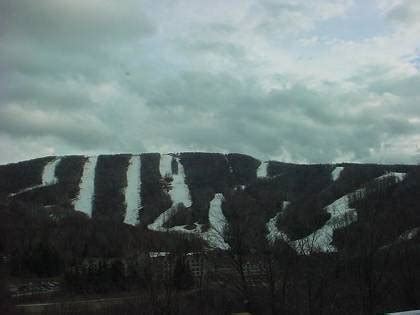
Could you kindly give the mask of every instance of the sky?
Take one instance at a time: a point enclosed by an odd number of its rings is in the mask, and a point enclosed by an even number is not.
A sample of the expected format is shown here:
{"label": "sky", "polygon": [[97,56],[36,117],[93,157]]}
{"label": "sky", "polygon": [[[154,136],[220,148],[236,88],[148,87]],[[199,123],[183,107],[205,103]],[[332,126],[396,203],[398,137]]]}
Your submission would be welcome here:
{"label": "sky", "polygon": [[260,159],[304,163],[357,162],[394,163],[420,163],[420,0],[410,0],[110,0],[0,0],[0,164],[49,155],[196,151],[245,153]]}

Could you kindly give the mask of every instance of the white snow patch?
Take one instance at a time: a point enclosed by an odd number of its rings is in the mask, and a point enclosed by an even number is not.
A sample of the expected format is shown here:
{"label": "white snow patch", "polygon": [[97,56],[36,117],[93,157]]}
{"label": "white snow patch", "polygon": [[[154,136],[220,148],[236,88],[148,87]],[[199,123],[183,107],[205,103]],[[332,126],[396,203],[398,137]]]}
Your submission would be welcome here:
{"label": "white snow patch", "polygon": [[[348,194],[340,198],[325,208],[327,212],[331,214],[330,218],[323,227],[304,238],[294,242],[295,249],[301,254],[307,255],[313,251],[332,252],[337,250],[331,243],[334,230],[344,227],[356,221],[357,221],[357,211],[349,206],[350,202],[355,200],[359,200],[365,197],[366,193],[366,188],[361,188],[353,192]],[[390,172],[375,179],[375,181],[380,181],[386,178],[395,177],[397,181],[403,181],[406,175],[405,173]]]}
{"label": "white snow patch", "polygon": [[279,212],[265,224],[268,231],[266,238],[270,243],[274,243],[277,239],[281,239],[287,242],[289,241],[287,236],[285,233],[278,229],[277,224],[278,219],[282,214],[285,209],[289,206],[290,202],[288,201],[283,201],[282,207],[282,211]]}
{"label": "white snow patch", "polygon": [[244,191],[246,187],[246,185],[237,185],[233,187],[234,191]]}
{"label": "white snow patch", "polygon": [[391,177],[393,177],[398,181],[396,182],[400,182],[404,180],[406,176],[406,173],[396,172],[387,172],[387,173],[375,179],[376,180],[382,180]]}
{"label": "white snow patch", "polygon": [[141,189],[141,179],[140,175],[141,161],[139,154],[130,158],[129,165],[127,171],[127,186],[125,190],[126,213],[125,214],[124,223],[132,225],[139,224],[138,211],[141,206],[141,197],[140,193]]}
{"label": "white snow patch", "polygon": [[55,175],[55,171],[57,166],[60,162],[62,158],[56,158],[51,161],[48,162],[44,167],[42,174],[42,184],[37,185],[26,188],[19,191],[15,193],[9,194],[9,197],[12,197],[28,191],[30,191],[38,188],[50,186],[58,183],[58,179]]}
{"label": "white snow patch", "polygon": [[94,191],[95,171],[98,157],[96,156],[92,156],[87,159],[84,165],[83,172],[79,188],[79,195],[75,200],[73,204],[75,210],[80,211],[86,214],[91,218],[92,212],[92,203],[93,199]]}
{"label": "white snow patch", "polygon": [[177,213],[178,207],[173,206],[162,213],[156,218],[154,222],[148,225],[149,230],[159,231],[163,232],[172,230],[170,229],[172,228],[166,228],[162,226],[171,218],[171,217]]}
{"label": "white snow patch", "polygon": [[307,255],[314,251],[331,252],[336,251],[336,248],[331,243],[334,230],[348,225],[357,220],[357,211],[349,206],[349,204],[352,200],[364,198],[365,193],[365,189],[363,188],[340,198],[325,208],[327,212],[331,214],[330,219],[326,222],[324,226],[306,237],[293,242],[295,248],[299,254]]}
{"label": "white snow patch", "polygon": [[222,205],[223,199],[223,195],[219,193],[218,192],[210,203],[209,214],[209,222],[212,228],[221,233],[222,233],[227,223],[227,221],[223,213],[221,205]]}
{"label": "white snow patch", "polygon": [[398,237],[398,241],[406,241],[411,240],[417,236],[418,235],[420,231],[420,227],[417,227],[406,231],[403,233]]}
{"label": "white snow patch", "polygon": [[268,173],[267,175],[268,162],[266,161],[261,161],[261,163],[257,170],[257,177],[260,178],[267,177]]}
{"label": "white snow patch", "polygon": [[331,173],[332,180],[334,181],[338,180],[339,176],[340,178],[341,173],[344,169],[344,167],[335,167],[333,171]]}
{"label": "white snow patch", "polygon": [[171,254],[169,253],[171,252],[149,252],[149,257],[152,258],[165,257]]}
{"label": "white snow patch", "polygon": [[[306,237],[295,241],[290,241],[284,233],[278,230],[275,224],[278,218],[278,214],[267,223],[267,227],[269,231],[267,238],[272,242],[276,239],[280,238],[287,242],[300,254],[307,255],[314,251],[329,252],[337,251],[336,249],[331,243],[334,230],[344,227],[356,221],[357,221],[357,213],[356,209],[350,207],[350,203],[355,200],[359,200],[365,197],[366,193],[366,188],[361,188],[353,192],[343,196],[326,207],[325,209],[331,216],[324,226]],[[398,182],[404,180],[406,173],[389,172],[375,179],[376,182],[391,177],[395,177]]]}
{"label": "white snow patch", "polygon": [[[185,176],[184,169],[178,158],[167,155],[162,155],[160,162],[160,172],[162,177],[169,176],[173,179],[171,183],[170,188],[168,192],[174,205],[181,203],[183,203],[186,208],[191,206],[190,194],[188,186],[185,182]],[[173,158],[176,162],[178,167],[178,173],[173,175],[171,164]]]}
{"label": "white snow patch", "polygon": [[56,184],[58,182],[58,178],[55,175],[55,171],[57,166],[60,162],[62,158],[56,158],[45,165],[42,176],[42,185],[45,186]]}
{"label": "white snow patch", "polygon": [[190,234],[194,234],[203,238],[213,248],[228,249],[229,245],[223,240],[223,233],[227,223],[227,221],[222,211],[221,206],[223,199],[223,194],[216,194],[212,201],[210,202],[209,213],[209,218],[210,228],[205,232],[203,232],[203,225],[196,222],[194,229],[187,229],[187,225],[175,226],[168,228],[162,227],[169,219],[171,217],[177,213],[178,207],[172,207],[161,214],[158,217],[153,223],[148,225],[149,230],[164,232],[177,232]]}
{"label": "white snow patch", "polygon": [[210,203],[209,214],[209,218],[210,228],[206,232],[202,234],[203,239],[207,241],[211,247],[215,248],[224,249],[228,249],[229,245],[225,242],[223,237],[225,229],[227,225],[227,221],[223,213],[221,206],[224,198],[222,194],[219,193],[218,192]]}
{"label": "white snow patch", "polygon": [[[190,194],[188,186],[185,182],[185,176],[184,169],[178,158],[166,154],[161,156],[159,169],[162,178],[170,178],[172,179],[171,183],[168,183],[168,193],[172,201],[172,206],[158,216],[153,223],[148,225],[149,229],[157,231],[167,231],[171,230],[163,227],[163,226],[169,219],[171,217],[177,213],[178,207],[177,207],[181,202],[186,208],[191,206]],[[178,174],[173,174],[172,169],[172,162],[173,158],[176,162],[178,167]]]}
{"label": "white snow patch", "polygon": [[288,242],[288,238],[286,234],[278,229],[276,223],[281,215],[283,213],[279,212],[274,216],[274,217],[270,219],[266,225],[266,227],[268,231],[267,235],[267,239],[270,243],[274,243],[276,240],[281,239],[287,242]]}

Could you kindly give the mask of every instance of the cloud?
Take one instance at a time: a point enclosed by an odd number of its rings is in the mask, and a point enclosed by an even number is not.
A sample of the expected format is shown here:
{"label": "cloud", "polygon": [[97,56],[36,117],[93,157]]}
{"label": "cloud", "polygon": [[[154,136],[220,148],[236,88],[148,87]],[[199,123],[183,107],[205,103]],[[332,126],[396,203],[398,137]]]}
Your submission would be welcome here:
{"label": "cloud", "polygon": [[387,18],[391,21],[401,26],[405,27],[412,26],[416,26],[420,25],[419,16],[420,18],[420,3],[417,1],[404,0],[406,1],[382,1],[382,9]]}
{"label": "cloud", "polygon": [[163,1],[100,1],[7,0],[0,2],[0,163],[49,154],[59,154],[197,150],[247,153],[261,158],[305,162],[364,161],[414,163],[418,158],[416,145],[420,144],[419,71],[415,61],[418,56],[417,6],[414,1],[378,0],[370,11],[385,27],[378,34],[370,32],[358,34],[353,38],[341,38],[339,32],[324,32],[326,23],[340,21],[352,25],[355,16],[366,19],[363,25],[370,25],[369,15],[365,16],[363,1],[327,0],[311,2],[301,0]]}
{"label": "cloud", "polygon": [[47,45],[70,49],[81,48],[77,45],[91,46],[114,45],[116,41],[136,40],[153,32],[153,27],[148,21],[138,1],[127,1],[122,5],[115,1],[108,1],[94,0],[90,1],[74,0],[64,0],[60,1],[48,0],[35,1],[26,0],[18,1],[6,0],[1,2],[0,10],[2,19],[0,25],[3,35],[12,38],[23,38],[36,41]]}
{"label": "cloud", "polygon": [[63,115],[61,112],[57,112],[29,109],[17,104],[9,104],[0,108],[0,130],[6,134],[11,134],[20,136],[29,135],[33,137],[40,136],[54,136],[67,142],[74,143],[81,147],[90,146],[94,144],[98,145],[106,143],[107,139],[109,138],[110,132],[106,126],[95,117],[80,113],[74,112],[70,114]]}

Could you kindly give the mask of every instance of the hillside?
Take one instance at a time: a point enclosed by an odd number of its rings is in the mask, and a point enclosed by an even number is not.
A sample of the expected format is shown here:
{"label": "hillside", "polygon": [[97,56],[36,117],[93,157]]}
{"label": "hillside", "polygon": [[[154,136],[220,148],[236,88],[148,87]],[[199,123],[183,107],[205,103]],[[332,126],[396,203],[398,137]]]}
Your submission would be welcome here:
{"label": "hillside", "polygon": [[297,249],[299,243],[317,239],[312,246],[321,251],[335,251],[335,246],[344,247],[338,236],[342,230],[355,230],[366,218],[366,211],[378,211],[380,218],[377,224],[386,229],[383,238],[383,245],[392,241],[405,232],[420,225],[419,202],[419,166],[362,164],[316,165],[301,165],[270,161],[260,161],[250,156],[238,154],[196,153],[160,154],[149,153],[138,155],[101,155],[97,157],[71,156],[49,157],[0,166],[0,196],[5,204],[21,202],[46,209],[63,208],[69,213],[77,211],[94,220],[105,220],[139,226],[154,231],[187,233],[205,237],[214,229],[220,234],[223,228],[235,224],[235,215],[254,217],[253,228],[263,230],[271,242],[281,238]]}
{"label": "hillside", "polygon": [[[53,156],[0,166],[0,257],[7,263],[1,270],[15,287],[16,279],[42,279],[53,277],[62,285],[60,295],[78,294],[82,295],[140,291],[149,296],[137,307],[168,307],[168,312],[176,305],[196,310],[204,305],[214,314],[227,310],[250,309],[259,314],[367,314],[420,307],[419,243],[420,237],[420,167],[415,165],[337,164],[308,165],[259,160],[243,154],[189,153],[171,154],[150,153],[137,155],[126,154],[90,156]],[[184,292],[184,298],[176,304],[170,304],[174,297],[163,292]],[[192,306],[187,294],[199,294],[200,305]],[[215,299],[200,299],[211,292],[202,283],[209,283]]]}

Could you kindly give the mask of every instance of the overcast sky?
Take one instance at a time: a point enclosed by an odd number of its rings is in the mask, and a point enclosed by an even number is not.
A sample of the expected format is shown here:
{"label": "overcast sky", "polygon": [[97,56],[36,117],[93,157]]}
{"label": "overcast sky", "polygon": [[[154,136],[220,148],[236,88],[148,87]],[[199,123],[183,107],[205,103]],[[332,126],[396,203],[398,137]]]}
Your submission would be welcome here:
{"label": "overcast sky", "polygon": [[259,158],[298,162],[327,162],[354,161],[420,163],[420,0],[195,0],[0,0],[0,164],[47,155],[110,153],[121,152],[166,152],[189,151],[242,152]]}

